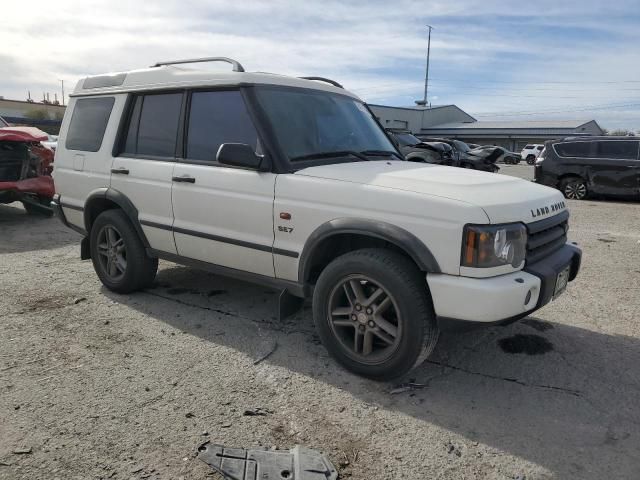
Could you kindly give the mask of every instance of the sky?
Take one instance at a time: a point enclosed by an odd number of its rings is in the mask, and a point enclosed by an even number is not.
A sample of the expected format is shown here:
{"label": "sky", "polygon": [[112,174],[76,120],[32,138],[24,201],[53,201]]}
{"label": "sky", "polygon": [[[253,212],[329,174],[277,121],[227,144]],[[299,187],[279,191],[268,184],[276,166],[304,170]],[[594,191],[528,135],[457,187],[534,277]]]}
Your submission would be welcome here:
{"label": "sky", "polygon": [[550,0],[513,1],[503,0],[344,1],[242,0],[81,0],[32,1],[3,4],[0,34],[0,97],[26,100],[28,90],[38,100],[45,91],[59,96],[63,79],[67,94],[78,80],[88,75],[141,68],[159,61],[207,56],[228,56],[239,60],[248,71],[264,71],[292,75],[318,75],[335,79],[369,103],[406,106],[423,97],[427,44],[427,24],[433,26],[430,63],[429,100],[433,105],[456,104],[479,120],[597,120],[604,128],[640,129],[640,1]]}

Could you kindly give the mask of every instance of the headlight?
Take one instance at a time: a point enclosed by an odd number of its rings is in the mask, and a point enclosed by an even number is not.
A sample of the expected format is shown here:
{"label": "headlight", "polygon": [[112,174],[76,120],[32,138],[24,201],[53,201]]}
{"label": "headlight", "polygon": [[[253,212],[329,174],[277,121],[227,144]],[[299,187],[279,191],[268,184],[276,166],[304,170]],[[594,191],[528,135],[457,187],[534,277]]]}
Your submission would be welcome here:
{"label": "headlight", "polygon": [[467,225],[464,229],[463,236],[461,266],[477,268],[488,268],[506,265],[510,265],[517,269],[525,261],[527,237],[526,227],[520,223],[491,226]]}
{"label": "headlight", "polygon": [[545,159],[543,156],[539,156],[535,161],[535,165],[541,165]]}

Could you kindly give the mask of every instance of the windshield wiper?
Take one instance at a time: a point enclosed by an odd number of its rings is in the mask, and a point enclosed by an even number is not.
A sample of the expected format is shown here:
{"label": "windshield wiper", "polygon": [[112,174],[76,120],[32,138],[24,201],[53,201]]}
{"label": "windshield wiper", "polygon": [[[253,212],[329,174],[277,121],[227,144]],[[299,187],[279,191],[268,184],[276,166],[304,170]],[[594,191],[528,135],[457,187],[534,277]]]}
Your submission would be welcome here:
{"label": "windshield wiper", "polygon": [[405,160],[398,153],[394,151],[382,150],[364,150],[366,151],[361,151],[360,153],[367,156],[395,156],[401,160]]}
{"label": "windshield wiper", "polygon": [[321,152],[300,156],[294,157],[290,159],[292,161],[307,160],[327,158],[343,157],[348,156],[353,156],[363,161],[369,161],[369,159],[362,153],[355,151],[345,150],[343,151],[335,151]]}

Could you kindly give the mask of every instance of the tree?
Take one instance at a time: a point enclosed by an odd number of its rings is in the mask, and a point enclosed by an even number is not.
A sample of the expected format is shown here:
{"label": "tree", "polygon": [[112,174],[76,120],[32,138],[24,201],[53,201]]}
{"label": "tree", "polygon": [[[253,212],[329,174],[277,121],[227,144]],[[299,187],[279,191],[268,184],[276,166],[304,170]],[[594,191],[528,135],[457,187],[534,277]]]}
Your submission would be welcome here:
{"label": "tree", "polygon": [[48,120],[49,118],[48,112],[44,109],[39,109],[35,108],[37,109],[32,109],[27,111],[25,114],[25,118],[27,118],[33,120]]}

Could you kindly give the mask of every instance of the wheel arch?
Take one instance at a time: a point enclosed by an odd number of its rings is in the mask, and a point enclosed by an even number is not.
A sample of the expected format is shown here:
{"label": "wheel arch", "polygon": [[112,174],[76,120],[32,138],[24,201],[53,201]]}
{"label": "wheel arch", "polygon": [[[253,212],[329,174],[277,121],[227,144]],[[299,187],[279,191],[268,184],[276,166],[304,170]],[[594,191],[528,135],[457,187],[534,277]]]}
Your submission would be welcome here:
{"label": "wheel arch", "polygon": [[[319,226],[309,237],[304,247],[299,261],[298,274],[299,282],[306,285],[313,283],[314,277],[318,275],[317,268],[322,268],[336,257],[346,252],[375,245],[380,246],[384,244],[406,255],[424,272],[439,273],[441,270],[434,256],[427,246],[414,235],[401,227],[381,221],[351,218],[342,218],[329,221]],[[341,245],[339,249],[329,250],[337,245]]]}
{"label": "wheel arch", "polygon": [[99,214],[110,209],[119,209],[123,211],[129,219],[140,238],[145,248],[150,248],[149,243],[138,219],[138,210],[130,199],[120,191],[110,188],[100,188],[91,192],[88,196],[85,202],[84,213],[84,218],[85,230],[90,233],[92,225]]}

